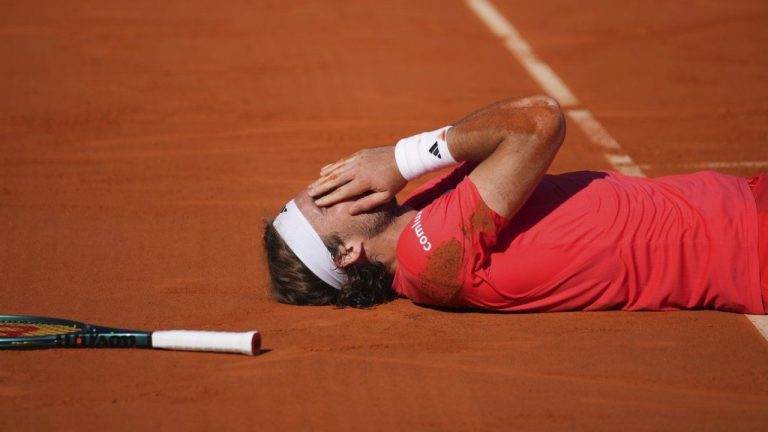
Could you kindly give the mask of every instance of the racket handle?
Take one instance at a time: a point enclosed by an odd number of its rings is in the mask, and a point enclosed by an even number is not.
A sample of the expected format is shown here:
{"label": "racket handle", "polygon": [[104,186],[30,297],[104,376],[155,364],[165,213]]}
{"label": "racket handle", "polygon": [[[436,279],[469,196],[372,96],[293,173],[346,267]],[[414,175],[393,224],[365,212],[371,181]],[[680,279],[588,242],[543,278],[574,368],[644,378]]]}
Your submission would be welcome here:
{"label": "racket handle", "polygon": [[167,331],[156,331],[152,333],[152,344],[153,348],[176,350],[229,352],[250,355],[255,355],[260,353],[261,338],[259,332],[255,331],[243,332],[192,331],[186,330],[171,330]]}

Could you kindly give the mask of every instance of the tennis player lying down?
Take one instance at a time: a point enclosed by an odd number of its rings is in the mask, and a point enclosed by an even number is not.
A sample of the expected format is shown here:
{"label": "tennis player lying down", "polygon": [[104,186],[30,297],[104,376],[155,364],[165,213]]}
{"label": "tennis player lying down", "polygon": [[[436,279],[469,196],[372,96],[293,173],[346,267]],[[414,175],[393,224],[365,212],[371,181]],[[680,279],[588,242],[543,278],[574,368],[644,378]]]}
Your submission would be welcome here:
{"label": "tennis player lying down", "polygon": [[[650,179],[625,176],[617,173],[584,171],[557,175],[544,175],[564,138],[565,122],[556,100],[540,96],[499,101],[449,126],[400,140],[397,145],[363,150],[321,169],[320,178],[289,202],[273,222],[266,223],[264,240],[274,297],[283,303],[367,307],[402,296],[420,304],[502,311],[639,310],[710,309],[764,315],[768,301],[768,174],[745,178],[707,172]],[[393,198],[408,182],[430,171],[456,164],[456,169],[423,185],[400,206]]]}

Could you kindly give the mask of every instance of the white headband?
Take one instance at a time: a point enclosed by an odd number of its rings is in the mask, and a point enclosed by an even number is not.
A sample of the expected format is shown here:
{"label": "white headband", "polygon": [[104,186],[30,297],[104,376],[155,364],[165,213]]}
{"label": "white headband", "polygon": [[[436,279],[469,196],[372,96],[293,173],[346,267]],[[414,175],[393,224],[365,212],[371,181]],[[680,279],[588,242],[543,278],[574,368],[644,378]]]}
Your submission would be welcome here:
{"label": "white headband", "polygon": [[273,225],[294,254],[319,278],[336,289],[340,289],[347,280],[346,274],[337,268],[329,251],[309,222],[296,205],[294,200],[290,200],[275,219]]}

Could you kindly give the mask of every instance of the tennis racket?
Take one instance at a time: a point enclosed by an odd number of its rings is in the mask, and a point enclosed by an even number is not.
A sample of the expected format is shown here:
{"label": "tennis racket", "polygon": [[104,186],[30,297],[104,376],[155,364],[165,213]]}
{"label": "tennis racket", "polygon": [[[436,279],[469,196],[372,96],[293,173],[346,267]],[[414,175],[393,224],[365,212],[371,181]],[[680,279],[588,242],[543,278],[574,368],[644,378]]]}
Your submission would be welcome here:
{"label": "tennis racket", "polygon": [[10,315],[0,315],[0,349],[82,348],[154,348],[176,350],[225,352],[253,355],[259,354],[261,350],[261,338],[258,331],[238,332],[231,332],[175,330],[147,332],[100,326],[62,319],[45,317]]}

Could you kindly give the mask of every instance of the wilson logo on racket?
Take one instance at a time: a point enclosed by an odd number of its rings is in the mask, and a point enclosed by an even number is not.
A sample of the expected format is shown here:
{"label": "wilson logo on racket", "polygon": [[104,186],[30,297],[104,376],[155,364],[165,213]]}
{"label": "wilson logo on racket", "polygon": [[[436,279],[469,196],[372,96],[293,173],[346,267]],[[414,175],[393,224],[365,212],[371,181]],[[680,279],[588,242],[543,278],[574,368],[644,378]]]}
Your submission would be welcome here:
{"label": "wilson logo on racket", "polygon": [[93,333],[91,334],[70,334],[56,335],[56,344],[60,346],[69,347],[132,347],[136,345],[136,338],[132,335],[126,335],[104,334]]}

